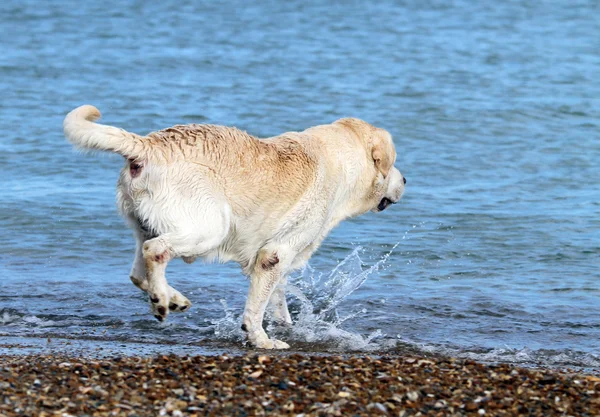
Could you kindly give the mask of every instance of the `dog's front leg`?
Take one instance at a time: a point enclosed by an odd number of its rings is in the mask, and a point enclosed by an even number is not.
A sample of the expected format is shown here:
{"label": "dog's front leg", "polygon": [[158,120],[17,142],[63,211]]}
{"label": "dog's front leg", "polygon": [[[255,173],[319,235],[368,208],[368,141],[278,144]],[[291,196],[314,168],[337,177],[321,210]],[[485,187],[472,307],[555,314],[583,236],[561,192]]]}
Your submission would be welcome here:
{"label": "dog's front leg", "polygon": [[282,276],[278,284],[272,294],[269,301],[270,308],[274,309],[273,310],[273,317],[277,323],[288,326],[292,326],[292,320],[288,308],[285,293],[287,282],[287,276]]}
{"label": "dog's front leg", "polygon": [[262,323],[266,307],[282,276],[285,271],[286,260],[287,256],[281,251],[264,249],[259,252],[250,281],[249,291],[244,313],[243,320],[242,329],[247,332],[249,342],[254,346],[258,348],[269,349],[285,349],[290,347],[287,343],[274,339],[270,339],[263,328]]}

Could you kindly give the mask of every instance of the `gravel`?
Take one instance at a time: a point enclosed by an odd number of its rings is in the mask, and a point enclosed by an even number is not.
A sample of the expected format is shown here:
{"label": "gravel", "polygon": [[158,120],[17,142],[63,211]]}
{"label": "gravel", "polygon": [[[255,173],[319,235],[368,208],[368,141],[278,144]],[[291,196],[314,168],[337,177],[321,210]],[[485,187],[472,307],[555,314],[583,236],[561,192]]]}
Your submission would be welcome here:
{"label": "gravel", "polygon": [[303,416],[487,416],[596,416],[600,415],[600,379],[597,375],[547,370],[518,368],[507,364],[485,365],[473,361],[457,359],[402,356],[327,356],[250,354],[245,356],[191,356],[115,357],[110,359],[63,357],[55,355],[0,355],[0,416],[198,416],[269,416],[280,415]]}

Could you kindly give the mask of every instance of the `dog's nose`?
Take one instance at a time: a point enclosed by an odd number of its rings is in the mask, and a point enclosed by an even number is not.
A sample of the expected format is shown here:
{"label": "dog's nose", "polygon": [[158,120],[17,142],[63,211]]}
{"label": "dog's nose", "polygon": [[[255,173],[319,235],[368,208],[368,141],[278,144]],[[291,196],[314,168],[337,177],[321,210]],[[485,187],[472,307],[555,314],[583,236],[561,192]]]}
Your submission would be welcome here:
{"label": "dog's nose", "polygon": [[406,182],[407,182],[405,177],[403,177],[403,183],[406,184]]}

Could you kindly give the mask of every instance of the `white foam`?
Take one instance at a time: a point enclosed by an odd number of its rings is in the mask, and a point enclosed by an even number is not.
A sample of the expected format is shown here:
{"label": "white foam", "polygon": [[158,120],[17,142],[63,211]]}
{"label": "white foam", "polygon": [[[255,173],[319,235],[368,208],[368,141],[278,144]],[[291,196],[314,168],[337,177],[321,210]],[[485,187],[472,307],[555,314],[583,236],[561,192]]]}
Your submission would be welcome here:
{"label": "white foam", "polygon": [[483,348],[474,346],[470,347],[426,344],[404,340],[398,335],[398,341],[402,346],[414,349],[421,352],[437,355],[442,355],[449,356],[461,359],[468,359],[485,363],[508,363],[525,366],[542,366],[563,367],[600,368],[600,355],[584,352],[569,350],[562,350],[540,349],[535,350],[525,347],[519,349],[511,348],[507,346],[503,348]]}
{"label": "white foam", "polygon": [[[454,346],[446,344],[424,343],[386,335],[379,329],[367,334],[361,334],[352,330],[352,320],[368,314],[367,308],[359,308],[341,317],[338,312],[339,307],[372,276],[384,268],[389,257],[397,244],[370,267],[365,267],[360,255],[364,252],[361,246],[357,247],[332,270],[325,274],[308,265],[299,273],[290,277],[287,292],[294,323],[291,329],[285,331],[270,322],[266,329],[269,334],[284,340],[297,348],[303,348],[302,344],[314,344],[316,350],[321,351],[351,352],[356,351],[390,351],[401,353],[405,348],[407,352],[418,352],[474,360],[487,363],[503,362],[523,365],[572,366],[594,368],[600,367],[600,356],[590,353],[571,351],[535,350],[525,347],[518,350],[510,347],[486,348],[475,346]],[[246,337],[240,327],[241,319],[241,312],[228,307],[225,301],[221,300],[225,314],[223,318],[212,322],[214,334],[218,339],[242,342]]]}
{"label": "white foam", "polygon": [[24,324],[28,327],[49,327],[53,326],[57,323],[52,320],[48,320],[38,317],[34,315],[25,315],[15,310],[7,309],[2,310],[4,311],[0,311],[0,324],[6,326],[16,327]]}
{"label": "white foam", "polygon": [[[373,265],[365,269],[360,255],[362,247],[357,247],[325,276],[308,265],[297,275],[290,277],[287,292],[298,301],[291,305],[297,308],[291,308],[294,318],[294,325],[285,335],[285,340],[293,344],[295,342],[317,344],[328,350],[341,351],[368,351],[380,349],[384,346],[379,343],[384,335],[379,329],[365,335],[348,330],[344,324],[359,316],[367,314],[367,310],[363,307],[341,318],[338,313],[338,307],[371,276],[380,270],[398,244]],[[215,337],[231,340],[244,340],[244,335],[240,328],[240,316],[227,306],[225,301],[221,300],[226,316],[213,322]],[[269,333],[282,331],[271,324],[266,328]]]}

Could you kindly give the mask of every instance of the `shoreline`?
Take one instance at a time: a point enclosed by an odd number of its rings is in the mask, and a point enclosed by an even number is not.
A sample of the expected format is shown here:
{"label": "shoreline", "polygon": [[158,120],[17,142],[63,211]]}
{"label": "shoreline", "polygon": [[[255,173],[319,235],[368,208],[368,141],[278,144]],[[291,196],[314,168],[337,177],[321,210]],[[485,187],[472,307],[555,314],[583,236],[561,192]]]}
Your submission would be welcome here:
{"label": "shoreline", "polygon": [[[211,356],[226,355],[242,356],[258,351],[238,341],[227,341],[221,340],[207,341],[203,340],[187,343],[170,343],[163,341],[139,340],[126,340],[86,335],[86,337],[59,335],[39,335],[19,336],[0,333],[0,355],[47,355],[58,354],[62,356],[83,357],[100,359],[121,356],[190,355],[206,355]],[[593,357],[590,361],[583,361],[581,356],[574,360],[564,355],[557,360],[547,360],[561,355],[561,352],[552,352],[546,357],[520,358],[515,355],[504,356],[493,353],[489,355],[489,351],[465,352],[432,350],[405,343],[399,343],[395,346],[382,349],[362,350],[337,350],[325,345],[295,342],[291,349],[271,352],[275,356],[284,356],[296,353],[304,355],[347,356],[351,355],[390,356],[410,356],[472,360],[486,365],[505,364],[530,369],[547,369],[575,373],[600,374],[597,357]],[[587,355],[587,352],[573,352],[578,355]],[[536,355],[542,351],[533,351]]]}
{"label": "shoreline", "polygon": [[103,359],[88,355],[40,354],[0,354],[0,417],[23,415],[52,416],[120,415],[131,416],[165,415],[178,416],[224,415],[233,416],[258,415],[390,415],[401,416],[434,415],[508,415],[552,416],[557,415],[589,416],[600,415],[600,376],[549,369],[529,369],[506,364],[488,365],[469,360],[408,354],[372,356],[363,354],[327,355],[249,351],[242,354],[194,355],[117,356]]}

